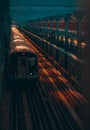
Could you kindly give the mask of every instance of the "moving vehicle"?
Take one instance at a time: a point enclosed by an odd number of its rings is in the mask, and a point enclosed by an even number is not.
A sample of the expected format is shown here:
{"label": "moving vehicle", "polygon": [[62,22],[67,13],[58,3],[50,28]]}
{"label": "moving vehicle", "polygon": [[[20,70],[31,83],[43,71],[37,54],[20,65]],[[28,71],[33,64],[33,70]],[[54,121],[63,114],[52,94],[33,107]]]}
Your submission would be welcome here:
{"label": "moving vehicle", "polygon": [[[25,81],[37,80],[39,76],[38,69],[38,59],[37,55],[32,48],[33,47],[30,47],[20,35],[18,29],[17,29],[14,27],[16,29],[12,29],[14,30],[13,33],[12,37],[14,38],[11,38],[10,49],[8,57],[8,62],[7,69],[8,75],[7,75],[8,80],[12,80]],[[17,31],[17,33],[14,33],[15,30],[15,32]]]}

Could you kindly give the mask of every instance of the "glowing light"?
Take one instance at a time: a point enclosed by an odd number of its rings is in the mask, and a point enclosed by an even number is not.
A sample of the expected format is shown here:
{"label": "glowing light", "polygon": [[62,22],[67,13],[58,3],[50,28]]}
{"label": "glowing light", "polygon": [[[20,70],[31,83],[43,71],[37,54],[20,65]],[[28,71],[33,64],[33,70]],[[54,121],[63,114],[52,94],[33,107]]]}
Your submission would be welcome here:
{"label": "glowing light", "polygon": [[16,49],[29,49],[29,47],[23,46],[16,46]]}
{"label": "glowing light", "polygon": [[15,39],[12,41],[17,42],[21,41],[24,42],[24,40],[22,39]]}
{"label": "glowing light", "polygon": [[72,43],[71,42],[71,39],[69,37],[68,39],[68,44]]}
{"label": "glowing light", "polygon": [[59,36],[59,41],[61,41],[61,36]]}
{"label": "glowing light", "polygon": [[77,60],[77,57],[75,55],[71,54],[71,57],[76,60]]}
{"label": "glowing light", "polygon": [[73,42],[76,47],[78,43],[77,39],[74,39]]}
{"label": "glowing light", "polygon": [[81,47],[83,50],[86,46],[86,43],[85,42],[81,42]]}
{"label": "glowing light", "polygon": [[60,101],[64,102],[68,107],[71,107],[69,106],[74,107],[75,103],[74,100],[71,100],[71,96],[70,96],[71,94],[73,98],[83,103],[87,102],[86,101],[82,95],[76,91],[69,88],[67,88],[67,89],[61,92],[62,91],[58,91],[58,90],[53,92],[52,90],[50,93],[51,95],[56,98]]}
{"label": "glowing light", "polygon": [[12,26],[11,30],[15,30],[17,28],[13,27]]}
{"label": "glowing light", "polygon": [[64,35],[62,40],[63,40],[64,43],[65,41],[65,37]]}
{"label": "glowing light", "polygon": [[32,75],[32,73],[29,74]]}

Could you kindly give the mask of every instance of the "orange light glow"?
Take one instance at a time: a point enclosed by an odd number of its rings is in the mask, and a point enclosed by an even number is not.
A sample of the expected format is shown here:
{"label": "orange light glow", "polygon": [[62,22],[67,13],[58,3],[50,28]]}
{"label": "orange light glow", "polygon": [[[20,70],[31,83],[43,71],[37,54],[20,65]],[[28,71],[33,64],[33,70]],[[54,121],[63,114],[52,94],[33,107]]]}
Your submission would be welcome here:
{"label": "orange light glow", "polygon": [[[17,42],[21,41],[24,42],[24,40],[22,39],[14,39],[13,41],[17,43]],[[15,38],[16,38],[16,37],[15,36]]]}
{"label": "orange light glow", "polygon": [[73,41],[73,42],[76,47],[78,43],[78,42],[75,38]]}
{"label": "orange light glow", "polygon": [[69,37],[68,39],[68,44],[72,43],[71,42],[71,39]]}
{"label": "orange light glow", "polygon": [[64,35],[62,40],[63,40],[64,43],[65,41],[65,37]]}
{"label": "orange light glow", "polygon": [[61,41],[61,36],[59,36],[59,41]]}
{"label": "orange light glow", "polygon": [[81,42],[81,47],[83,50],[86,46],[86,43],[85,42]]}
{"label": "orange light glow", "polygon": [[76,106],[77,100],[83,103],[87,102],[86,101],[84,97],[79,93],[75,90],[73,90],[69,88],[68,88],[66,89],[65,89],[61,91],[57,90],[55,91],[51,91],[50,94],[54,97],[58,99],[56,100],[58,100],[65,103],[67,105],[71,105],[69,106],[74,107],[75,104]]}
{"label": "orange light glow", "polygon": [[16,49],[29,49],[29,47],[23,46],[16,46]]}

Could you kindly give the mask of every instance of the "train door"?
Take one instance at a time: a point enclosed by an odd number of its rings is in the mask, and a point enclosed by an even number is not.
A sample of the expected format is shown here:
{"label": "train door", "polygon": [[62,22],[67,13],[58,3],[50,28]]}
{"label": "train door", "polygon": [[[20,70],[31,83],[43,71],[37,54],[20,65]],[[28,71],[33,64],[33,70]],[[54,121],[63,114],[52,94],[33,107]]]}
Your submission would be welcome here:
{"label": "train door", "polygon": [[19,78],[28,78],[28,68],[29,70],[28,63],[28,58],[24,57],[20,57],[18,63],[19,66],[18,69]]}

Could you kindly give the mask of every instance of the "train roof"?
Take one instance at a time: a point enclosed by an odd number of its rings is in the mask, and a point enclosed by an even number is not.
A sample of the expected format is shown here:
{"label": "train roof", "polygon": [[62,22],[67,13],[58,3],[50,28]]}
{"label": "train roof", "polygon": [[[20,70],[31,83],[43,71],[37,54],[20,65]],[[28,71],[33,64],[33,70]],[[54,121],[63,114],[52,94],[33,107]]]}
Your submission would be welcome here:
{"label": "train roof", "polygon": [[29,48],[29,46],[24,40],[19,38],[20,39],[15,39],[11,41],[10,45],[10,49],[11,48],[15,46],[20,45],[28,46]]}
{"label": "train roof", "polygon": [[35,51],[30,48],[25,46],[18,46],[16,47],[11,49],[9,53],[9,55],[12,54],[23,52],[35,54],[36,56],[36,53],[34,52]]}
{"label": "train roof", "polygon": [[33,49],[25,40],[16,28],[17,27],[12,27],[12,33],[11,37],[10,48],[9,55],[12,54],[23,52],[26,52],[36,54]]}
{"label": "train roof", "polygon": [[13,39],[15,40],[11,41],[10,47],[10,51],[9,54],[14,53],[25,52],[32,53],[36,54],[31,46],[30,46],[22,39]]}

